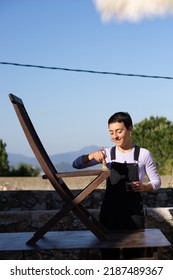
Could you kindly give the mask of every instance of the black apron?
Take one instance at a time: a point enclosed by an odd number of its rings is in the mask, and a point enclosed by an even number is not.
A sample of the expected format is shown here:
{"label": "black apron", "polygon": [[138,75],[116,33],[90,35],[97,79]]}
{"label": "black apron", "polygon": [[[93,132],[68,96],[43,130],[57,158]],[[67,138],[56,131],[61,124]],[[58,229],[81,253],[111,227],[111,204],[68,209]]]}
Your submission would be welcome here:
{"label": "black apron", "polygon": [[[138,169],[138,165],[137,163],[139,155],[140,149],[138,146],[135,146],[134,155],[134,163],[125,163],[111,162],[111,175],[107,180],[107,184],[104,197],[101,208],[100,217],[100,221],[108,230],[129,229],[139,229],[144,228],[144,215],[142,198],[140,192],[126,191],[126,182],[139,181]],[[111,153],[111,160],[115,160],[115,147],[113,147]]]}

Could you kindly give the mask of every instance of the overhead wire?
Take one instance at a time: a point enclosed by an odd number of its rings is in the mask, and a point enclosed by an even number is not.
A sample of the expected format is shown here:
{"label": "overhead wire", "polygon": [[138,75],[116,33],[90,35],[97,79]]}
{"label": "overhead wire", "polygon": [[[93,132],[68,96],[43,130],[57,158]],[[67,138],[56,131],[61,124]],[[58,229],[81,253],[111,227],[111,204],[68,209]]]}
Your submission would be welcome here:
{"label": "overhead wire", "polygon": [[82,69],[78,69],[62,67],[46,66],[38,65],[26,64],[10,62],[0,62],[1,65],[6,65],[22,67],[38,68],[40,69],[55,70],[68,71],[75,72],[95,74],[110,75],[122,76],[131,77],[147,78],[158,79],[166,79],[173,80],[173,77],[169,76],[150,75],[144,74],[123,73],[122,73],[106,71],[88,70]]}

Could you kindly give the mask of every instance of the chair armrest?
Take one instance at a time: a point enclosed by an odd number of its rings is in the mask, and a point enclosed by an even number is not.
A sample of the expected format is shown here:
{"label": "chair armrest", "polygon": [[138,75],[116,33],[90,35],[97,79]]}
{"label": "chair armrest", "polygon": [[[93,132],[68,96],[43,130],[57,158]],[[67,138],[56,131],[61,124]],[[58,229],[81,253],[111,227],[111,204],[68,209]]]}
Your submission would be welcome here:
{"label": "chair armrest", "polygon": [[[107,173],[107,178],[110,174],[110,170],[105,171],[101,170],[89,170],[85,171],[76,171],[68,172],[56,173],[56,177],[59,178],[75,177],[88,176],[97,176],[103,173]],[[48,179],[47,175],[43,175],[42,178],[44,179]]]}

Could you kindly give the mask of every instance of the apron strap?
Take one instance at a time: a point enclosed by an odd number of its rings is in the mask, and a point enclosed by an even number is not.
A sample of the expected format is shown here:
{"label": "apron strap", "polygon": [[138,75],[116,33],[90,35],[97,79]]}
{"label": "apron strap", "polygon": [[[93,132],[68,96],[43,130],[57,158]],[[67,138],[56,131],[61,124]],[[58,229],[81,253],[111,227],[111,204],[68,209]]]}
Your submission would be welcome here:
{"label": "apron strap", "polygon": [[[140,147],[136,145],[135,144],[134,158],[135,161],[138,161],[140,151]],[[116,146],[115,146],[111,148],[111,160],[115,160],[116,156],[115,158],[116,152]]]}
{"label": "apron strap", "polygon": [[136,145],[135,144],[134,158],[135,161],[138,161],[140,151],[140,147]]}
{"label": "apron strap", "polygon": [[111,148],[111,153],[110,151],[111,155],[111,159],[112,161],[115,160],[115,156],[116,154],[115,149],[116,151],[116,146],[115,146]]}

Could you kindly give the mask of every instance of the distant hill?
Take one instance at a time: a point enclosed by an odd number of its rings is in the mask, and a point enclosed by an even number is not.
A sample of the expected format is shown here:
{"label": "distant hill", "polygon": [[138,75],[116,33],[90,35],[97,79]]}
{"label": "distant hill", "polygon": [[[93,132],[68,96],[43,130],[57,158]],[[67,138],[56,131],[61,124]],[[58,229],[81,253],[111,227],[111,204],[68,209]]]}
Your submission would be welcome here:
{"label": "distant hill", "polygon": [[[62,153],[53,155],[49,155],[51,160],[57,169],[57,170],[61,172],[64,171],[69,171],[74,170],[72,167],[72,163],[75,159],[81,155],[86,154],[101,148],[98,146],[93,145],[91,146],[85,147],[80,150],[71,152]],[[40,166],[37,160],[34,156],[32,157],[28,157],[21,154],[15,154],[9,153],[8,156],[9,165],[14,167],[17,168],[20,163],[25,163],[33,166],[34,167],[40,167]]]}

